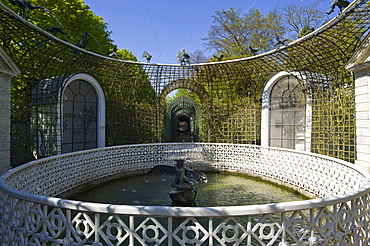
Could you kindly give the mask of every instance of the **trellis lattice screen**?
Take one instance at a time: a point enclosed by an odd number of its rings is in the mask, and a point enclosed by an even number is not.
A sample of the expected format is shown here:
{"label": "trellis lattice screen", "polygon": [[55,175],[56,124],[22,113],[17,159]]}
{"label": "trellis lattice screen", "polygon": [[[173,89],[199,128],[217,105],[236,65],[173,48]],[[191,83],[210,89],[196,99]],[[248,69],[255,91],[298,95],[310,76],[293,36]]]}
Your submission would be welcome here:
{"label": "trellis lattice screen", "polygon": [[[283,71],[299,73],[302,90],[312,98],[312,120],[311,151],[329,155],[353,162],[355,158],[354,150],[355,136],[354,107],[354,84],[352,75],[342,68],[367,34],[370,26],[370,9],[368,1],[356,0],[343,13],[312,33],[290,44],[260,55],[234,60],[201,64],[179,65],[169,65],[128,62],[103,56],[81,49],[62,40],[33,25],[10,10],[4,4],[12,6],[8,3],[0,3],[0,43],[19,66],[22,72],[12,83],[12,161],[14,166],[36,158],[40,146],[54,146],[56,139],[54,135],[39,137],[38,129],[32,127],[33,122],[44,122],[48,134],[52,134],[58,114],[52,104],[46,104],[44,99],[36,100],[33,95],[49,95],[40,84],[51,78],[67,78],[70,74],[85,73],[91,75],[100,83],[106,97],[106,144],[110,146],[135,143],[165,142],[168,138],[166,128],[166,98],[169,93],[178,89],[186,89],[197,95],[201,118],[201,136],[198,141],[233,143],[258,143],[261,136],[260,122],[261,108],[261,97],[264,85],[274,74]],[[42,110],[42,120],[36,112]],[[49,151],[52,155],[58,152]]]}

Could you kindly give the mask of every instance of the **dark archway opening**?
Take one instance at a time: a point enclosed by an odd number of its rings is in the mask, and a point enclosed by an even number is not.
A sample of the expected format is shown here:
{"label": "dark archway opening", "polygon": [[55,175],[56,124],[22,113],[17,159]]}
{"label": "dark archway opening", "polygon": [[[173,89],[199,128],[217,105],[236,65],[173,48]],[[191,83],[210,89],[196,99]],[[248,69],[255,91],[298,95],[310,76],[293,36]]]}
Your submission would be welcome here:
{"label": "dark archway opening", "polygon": [[191,98],[187,96],[180,96],[172,99],[168,101],[167,108],[166,121],[166,129],[167,141],[172,142],[193,142],[200,141],[201,137],[201,115],[200,108],[198,102]]}
{"label": "dark archway opening", "polygon": [[181,141],[186,142],[193,141],[193,138],[191,132],[191,121],[189,117],[185,115],[180,115],[178,116],[173,118],[172,121],[172,130],[173,128],[172,135],[172,141]]}

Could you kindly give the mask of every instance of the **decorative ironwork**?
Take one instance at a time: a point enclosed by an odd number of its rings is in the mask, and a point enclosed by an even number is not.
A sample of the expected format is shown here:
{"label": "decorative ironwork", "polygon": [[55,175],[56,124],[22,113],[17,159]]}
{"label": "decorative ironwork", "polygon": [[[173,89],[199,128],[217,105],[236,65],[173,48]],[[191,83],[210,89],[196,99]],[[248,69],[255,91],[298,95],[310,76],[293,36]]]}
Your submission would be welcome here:
{"label": "decorative ironwork", "polygon": [[[0,241],[5,245],[130,245],[262,245],[369,245],[369,223],[370,193],[369,174],[362,172],[354,165],[341,160],[305,152],[274,148],[265,148],[253,145],[191,143],[155,144],[129,145],[83,151],[41,159],[18,167],[0,178]],[[227,207],[167,207],[133,206],[113,204],[100,204],[56,198],[86,184],[101,182],[133,172],[144,173],[158,164],[174,165],[174,160],[181,158],[199,170],[216,169],[253,175],[288,184],[316,195],[319,199],[273,204]]]}
{"label": "decorative ironwork", "polygon": [[[32,160],[32,154],[38,151],[33,144],[38,136],[36,131],[30,127],[30,122],[42,122],[37,114],[32,114],[32,106],[36,106],[43,102],[30,100],[34,91],[45,79],[77,73],[87,73],[99,81],[107,99],[106,145],[115,145],[135,143],[162,142],[166,141],[166,104],[165,97],[176,88],[188,89],[199,96],[202,121],[200,141],[236,143],[258,143],[260,138],[261,96],[265,82],[280,70],[299,74],[297,78],[304,93],[309,94],[312,99],[311,151],[329,155],[353,162],[355,157],[354,151],[355,137],[354,98],[354,79],[343,67],[368,33],[370,25],[370,10],[368,0],[355,0],[343,12],[320,28],[296,41],[266,53],[242,59],[201,64],[181,65],[167,65],[130,62],[97,55],[65,42],[33,25],[10,10],[0,3],[0,43],[19,66],[23,73],[13,80],[12,109],[12,150],[13,166]],[[53,112],[52,107],[44,112]],[[306,81],[316,81],[311,84]],[[55,20],[55,26],[59,25]]]}

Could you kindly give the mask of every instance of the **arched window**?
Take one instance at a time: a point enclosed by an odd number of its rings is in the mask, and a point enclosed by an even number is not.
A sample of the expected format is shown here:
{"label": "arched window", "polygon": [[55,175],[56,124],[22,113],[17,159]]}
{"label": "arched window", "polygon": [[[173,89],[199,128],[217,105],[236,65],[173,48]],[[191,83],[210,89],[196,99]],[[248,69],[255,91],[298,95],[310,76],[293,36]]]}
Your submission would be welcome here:
{"label": "arched window", "polygon": [[271,92],[270,99],[270,146],[303,150],[305,143],[305,115],[304,106],[305,104],[304,95],[297,80],[292,76],[286,76],[278,81],[273,87]]}
{"label": "arched window", "polygon": [[262,130],[262,145],[276,147],[287,148],[299,150],[306,150],[306,97],[303,92],[296,77],[286,73],[280,73],[280,75],[272,78],[266,86],[264,93],[264,102],[262,120],[263,129]]}
{"label": "arched window", "polygon": [[97,82],[87,75],[71,78],[64,88],[62,99],[62,120],[61,124],[62,136],[62,153],[66,153],[81,150],[89,149],[104,146],[104,132],[100,131],[104,129],[104,97],[100,87]]}

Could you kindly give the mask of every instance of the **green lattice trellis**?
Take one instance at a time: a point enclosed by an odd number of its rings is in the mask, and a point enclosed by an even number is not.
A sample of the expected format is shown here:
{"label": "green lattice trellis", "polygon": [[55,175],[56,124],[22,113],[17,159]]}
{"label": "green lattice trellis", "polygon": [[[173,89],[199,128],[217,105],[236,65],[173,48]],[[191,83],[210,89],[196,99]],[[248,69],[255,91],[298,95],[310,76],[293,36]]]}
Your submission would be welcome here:
{"label": "green lattice trellis", "polygon": [[[197,94],[201,102],[202,134],[200,141],[240,143],[257,143],[260,136],[261,95],[265,84],[273,75],[281,71],[296,72],[300,74],[302,89],[312,97],[312,146],[311,151],[326,154],[354,162],[355,127],[354,116],[353,76],[342,68],[367,34],[370,26],[370,9],[368,1],[356,0],[345,12],[314,32],[288,45],[260,55],[236,60],[202,64],[192,64],[188,66],[151,64],[131,62],[100,56],[64,42],[31,24],[0,4],[0,43],[23,71],[12,83],[12,157],[13,165],[28,161],[34,157],[37,136],[30,123],[38,121],[37,114],[33,114],[34,107],[39,107],[40,102],[32,98],[40,82],[53,77],[81,73],[91,74],[101,85],[106,97],[106,145],[114,145],[134,143],[161,142],[166,141],[165,117],[166,113],[165,97],[173,90],[180,88],[187,89]],[[305,81],[315,81],[315,83],[305,83]]]}

